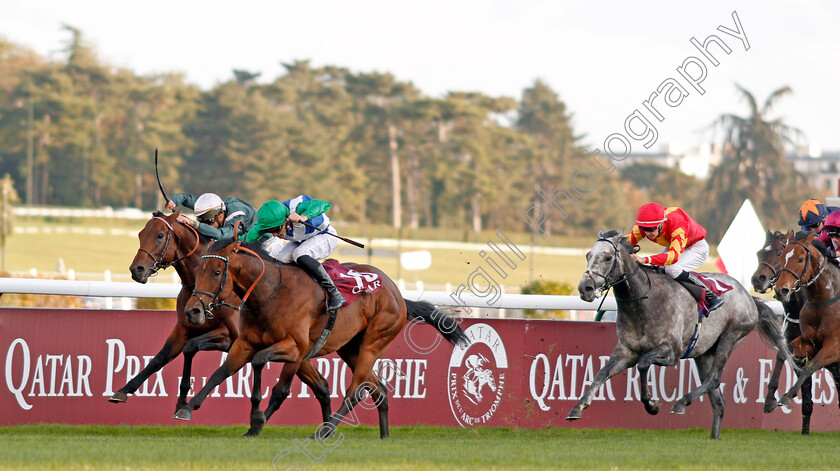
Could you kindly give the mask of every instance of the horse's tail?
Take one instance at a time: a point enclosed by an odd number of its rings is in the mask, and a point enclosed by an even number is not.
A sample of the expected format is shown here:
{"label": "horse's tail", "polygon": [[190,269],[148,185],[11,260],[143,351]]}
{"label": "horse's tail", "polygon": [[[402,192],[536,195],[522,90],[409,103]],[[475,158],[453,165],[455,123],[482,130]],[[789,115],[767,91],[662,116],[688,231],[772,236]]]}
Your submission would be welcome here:
{"label": "horse's tail", "polygon": [[790,351],[785,337],[778,324],[775,313],[765,302],[758,298],[754,297],[753,298],[759,313],[757,326],[760,334],[765,343],[778,351],[780,355],[792,365],[794,369],[798,371],[797,362]]}
{"label": "horse's tail", "polygon": [[414,320],[423,321],[433,326],[449,343],[453,344],[468,345],[468,340],[457,318],[451,314],[451,310],[447,309],[441,309],[426,301],[413,301],[404,299],[407,309],[408,319]]}

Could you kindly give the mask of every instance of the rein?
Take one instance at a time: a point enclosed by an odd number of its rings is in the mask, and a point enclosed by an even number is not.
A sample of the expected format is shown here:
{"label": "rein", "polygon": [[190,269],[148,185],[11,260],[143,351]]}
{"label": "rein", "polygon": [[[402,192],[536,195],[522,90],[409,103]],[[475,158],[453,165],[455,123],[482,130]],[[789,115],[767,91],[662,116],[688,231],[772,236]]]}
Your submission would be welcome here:
{"label": "rein", "polygon": [[[619,252],[617,245],[611,240],[604,238],[600,238],[595,242],[607,242],[613,247],[615,254],[610,270],[604,275],[587,270],[583,273],[594,280],[593,274],[604,279],[604,283],[599,289],[605,293],[602,300],[601,305],[602,305],[610,288],[621,283],[627,282],[631,278],[637,274],[641,267],[637,262],[635,269],[629,275],[623,276],[614,282],[609,283],[609,278],[616,269]],[[622,298],[616,297],[616,299],[627,302],[647,299],[649,293],[652,285],[649,275],[645,270],[648,280],[648,286],[647,290],[643,296],[636,298]]]}
{"label": "rein", "polygon": [[173,237],[177,238],[176,253],[177,255],[177,248],[181,243],[181,239],[175,231],[173,226],[164,218],[159,216],[155,216],[151,219],[157,219],[163,222],[168,229],[167,237],[164,247],[159,256],[156,256],[146,249],[141,246],[138,250],[145,252],[155,261],[150,270],[150,276],[156,275],[159,270],[167,268],[191,256],[198,248],[200,244],[200,238],[196,230],[189,226],[184,225],[194,232],[196,239],[196,245],[190,252],[185,255],[170,262],[163,261],[171,244]]}

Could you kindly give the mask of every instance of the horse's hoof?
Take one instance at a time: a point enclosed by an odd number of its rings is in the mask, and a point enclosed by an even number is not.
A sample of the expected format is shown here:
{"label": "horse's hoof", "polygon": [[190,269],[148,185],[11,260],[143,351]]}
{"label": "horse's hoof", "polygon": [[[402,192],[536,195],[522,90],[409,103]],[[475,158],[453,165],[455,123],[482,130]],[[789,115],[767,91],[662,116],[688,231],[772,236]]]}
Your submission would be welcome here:
{"label": "horse's hoof", "polygon": [[574,409],[570,410],[566,418],[566,420],[571,421],[575,420],[583,418],[582,417],[582,412],[581,410],[577,408],[572,408]]}
{"label": "horse's hoof", "polygon": [[109,402],[116,403],[123,403],[127,401],[127,394],[123,392],[119,391],[118,391],[112,395],[108,400]]}
{"label": "horse's hoof", "polygon": [[789,397],[785,396],[783,396],[778,400],[778,405],[783,406],[790,408],[792,407],[792,401]]}
{"label": "horse's hoof", "polygon": [[686,414],[685,413],[685,405],[684,405],[680,403],[675,403],[672,407],[670,411],[671,414],[682,415]]}
{"label": "horse's hoof", "polygon": [[647,412],[651,415],[657,415],[660,409],[660,402],[658,401],[653,400],[646,403],[645,404],[645,408]]}
{"label": "horse's hoof", "polygon": [[259,432],[265,424],[266,420],[263,412],[259,410],[259,413],[252,414],[250,418],[250,426],[252,430],[257,428],[259,434]]}
{"label": "horse's hoof", "polygon": [[262,427],[253,427],[253,426],[242,436],[245,437],[256,437],[260,434]]}
{"label": "horse's hoof", "polygon": [[764,404],[763,412],[767,414],[772,412],[777,408],[779,404],[776,402],[768,402]]}
{"label": "horse's hoof", "polygon": [[180,420],[189,421],[191,418],[191,413],[189,410],[185,409],[180,409],[175,413],[174,418]]}

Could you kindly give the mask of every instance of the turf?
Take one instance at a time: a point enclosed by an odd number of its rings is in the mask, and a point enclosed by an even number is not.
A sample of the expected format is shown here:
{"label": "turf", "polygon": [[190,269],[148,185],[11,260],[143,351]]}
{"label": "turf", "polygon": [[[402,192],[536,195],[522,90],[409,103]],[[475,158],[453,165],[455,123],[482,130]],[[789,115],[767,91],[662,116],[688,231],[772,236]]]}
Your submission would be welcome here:
{"label": "turf", "polygon": [[[817,469],[836,469],[836,447],[840,433],[816,433],[804,437],[794,432],[724,430],[720,441],[709,440],[707,430],[654,431],[549,429],[533,430],[494,428],[465,429],[432,427],[393,427],[390,440],[380,441],[376,427],[342,427],[330,450],[306,440],[316,427],[268,427],[259,438],[240,438],[245,427],[208,427],[186,426],[158,427],[33,425],[27,426],[0,427],[0,469],[55,470],[267,470],[271,469],[382,470],[493,469],[540,469],[621,470],[644,469],[717,470],[760,469],[764,470]],[[309,449],[310,458],[297,449],[296,442]]]}

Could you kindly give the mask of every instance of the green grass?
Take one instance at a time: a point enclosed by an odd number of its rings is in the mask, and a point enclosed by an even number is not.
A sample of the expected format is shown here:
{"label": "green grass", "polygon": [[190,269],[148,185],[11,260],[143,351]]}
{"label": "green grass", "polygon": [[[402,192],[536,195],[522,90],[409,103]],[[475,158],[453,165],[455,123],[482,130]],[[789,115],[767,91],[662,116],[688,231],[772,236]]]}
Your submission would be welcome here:
{"label": "green grass", "polygon": [[314,431],[314,427],[267,427],[260,438],[240,438],[246,427],[209,427],[187,426],[155,427],[35,425],[0,427],[0,469],[55,470],[252,470],[269,470],[275,457],[286,449],[292,452],[278,462],[280,470],[298,460],[306,466],[295,469],[362,470],[496,469],[542,469],[619,470],[644,469],[721,470],[760,469],[764,470],[817,469],[836,469],[836,446],[840,433],[816,433],[804,437],[795,432],[724,430],[720,441],[709,440],[707,430],[654,431],[549,429],[537,430],[491,428],[393,427],[390,440],[380,441],[376,427],[340,427],[341,441],[331,450],[325,450],[313,442],[308,447],[313,458],[323,460],[317,464],[296,450],[295,441],[302,442]]}

